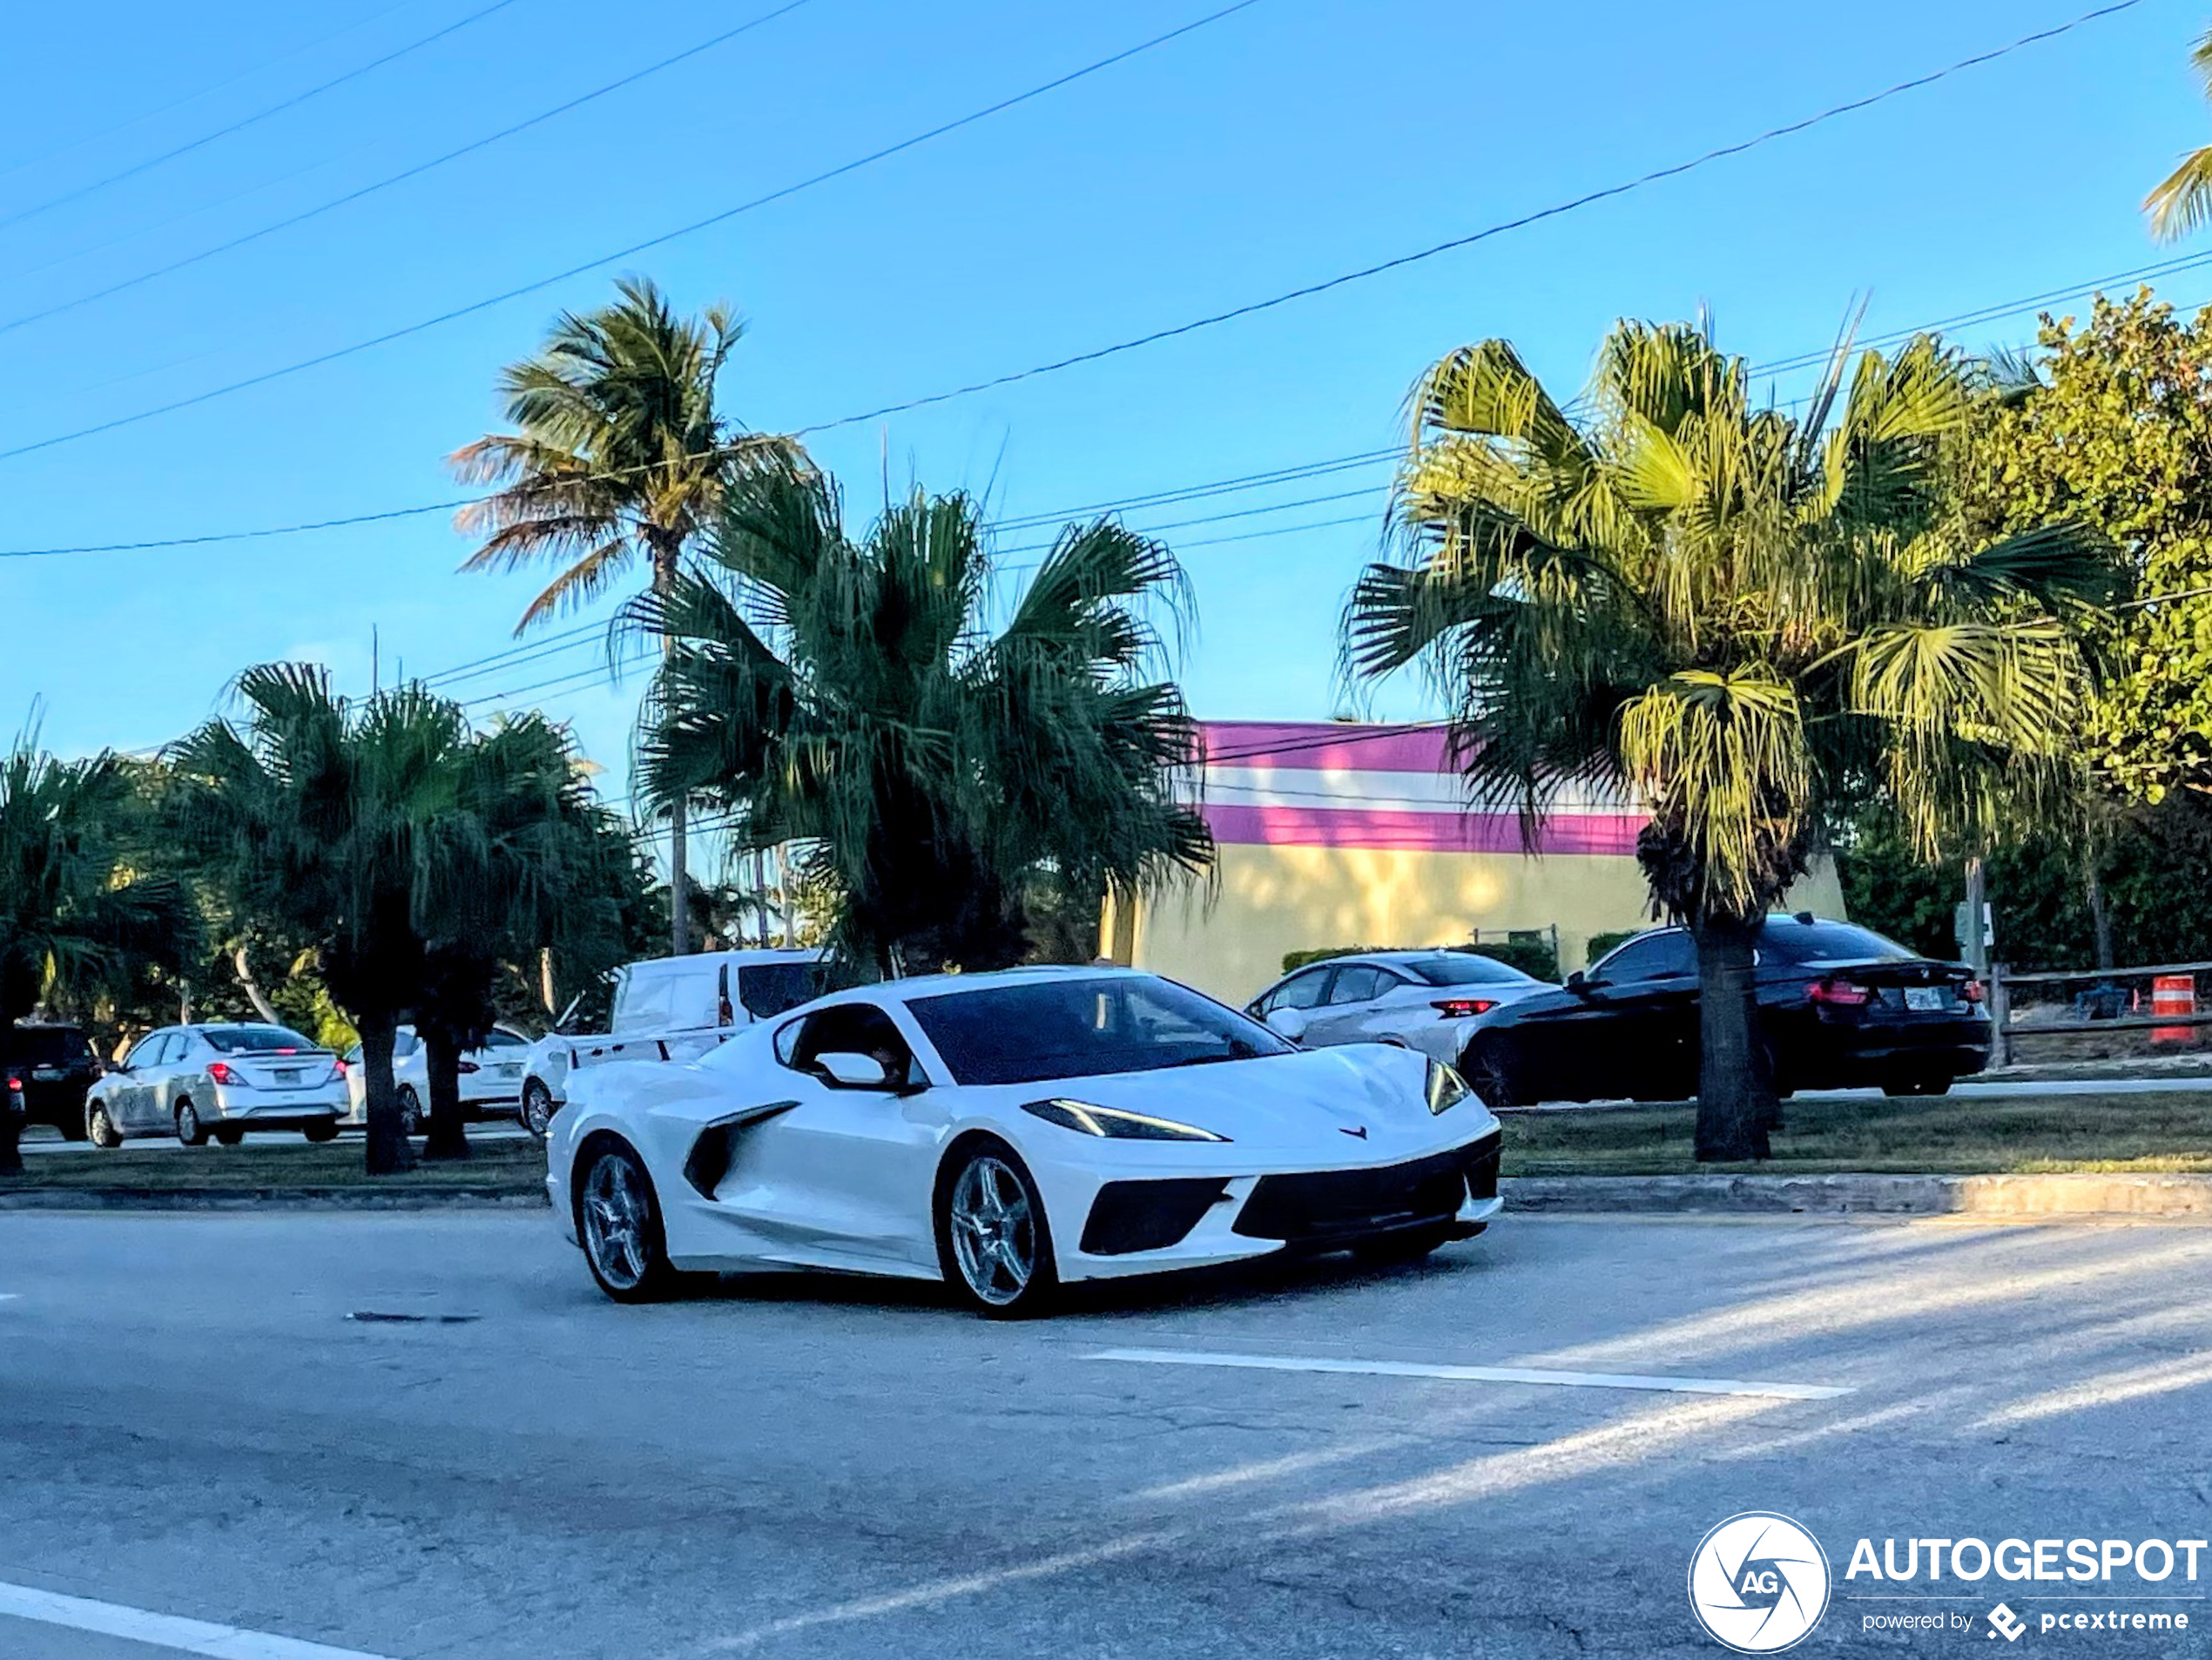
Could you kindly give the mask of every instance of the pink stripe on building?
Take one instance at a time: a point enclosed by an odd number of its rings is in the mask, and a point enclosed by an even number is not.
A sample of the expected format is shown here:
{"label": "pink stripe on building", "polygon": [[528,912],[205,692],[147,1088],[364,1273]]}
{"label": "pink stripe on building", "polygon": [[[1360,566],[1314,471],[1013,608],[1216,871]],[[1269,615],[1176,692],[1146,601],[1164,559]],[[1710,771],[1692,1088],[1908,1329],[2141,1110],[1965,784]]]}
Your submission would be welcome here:
{"label": "pink stripe on building", "polygon": [[[1531,846],[1514,813],[1464,811],[1445,791],[1435,806],[1391,802],[1373,780],[1377,773],[1451,779],[1446,732],[1438,725],[1356,725],[1339,723],[1214,722],[1204,725],[1208,769],[1243,775],[1282,772],[1281,793],[1298,798],[1298,803],[1224,801],[1209,793],[1203,810],[1217,841],[1227,845],[1327,847],[1407,852],[1633,856],[1643,818],[1612,806],[1562,806],[1553,812]],[[1224,793],[1252,792],[1244,782]]]}
{"label": "pink stripe on building", "polygon": [[1523,854],[1575,855],[1633,855],[1643,820],[1630,814],[1558,813],[1545,823],[1533,849],[1525,844],[1516,815],[1490,813],[1466,813],[1346,807],[1227,805],[1209,804],[1204,813],[1217,840],[1224,844],[1353,848],[1427,853]]}

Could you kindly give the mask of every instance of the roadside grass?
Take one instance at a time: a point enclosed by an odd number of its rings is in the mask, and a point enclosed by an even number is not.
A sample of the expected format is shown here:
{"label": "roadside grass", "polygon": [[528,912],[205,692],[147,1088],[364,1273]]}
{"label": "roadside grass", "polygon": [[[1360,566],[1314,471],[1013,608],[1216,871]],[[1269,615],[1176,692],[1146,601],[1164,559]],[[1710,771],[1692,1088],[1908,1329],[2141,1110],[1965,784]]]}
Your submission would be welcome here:
{"label": "roadside grass", "polygon": [[213,1144],[199,1148],[88,1150],[29,1156],[24,1176],[0,1178],[0,1192],[113,1190],[166,1193],[293,1192],[354,1190],[391,1191],[465,1190],[533,1195],[542,1191],[546,1169],[544,1150],[533,1141],[508,1139],[475,1143],[469,1160],[421,1165],[404,1174],[371,1178],[363,1172],[363,1146],[358,1136],[317,1146],[287,1137],[229,1149]]}
{"label": "roadside grass", "polygon": [[1790,1101],[1783,1103],[1784,1127],[1772,1137],[1773,1157],[1764,1163],[1698,1164],[1692,1155],[1695,1106],[1685,1103],[1591,1110],[1519,1111],[1502,1115],[1504,1176],[1892,1173],[1919,1174],[2212,1172],[2212,1095],[2161,1094],[1878,1102]]}

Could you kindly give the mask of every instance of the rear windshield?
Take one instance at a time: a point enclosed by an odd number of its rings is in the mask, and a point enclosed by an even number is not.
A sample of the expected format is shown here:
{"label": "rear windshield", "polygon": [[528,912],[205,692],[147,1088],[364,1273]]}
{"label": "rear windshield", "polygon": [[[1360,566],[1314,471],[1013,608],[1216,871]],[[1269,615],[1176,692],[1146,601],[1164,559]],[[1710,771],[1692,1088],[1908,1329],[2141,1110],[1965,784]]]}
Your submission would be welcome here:
{"label": "rear windshield", "polygon": [[485,1041],[480,1047],[483,1049],[527,1049],[529,1045],[526,1040],[509,1031],[495,1028],[490,1032]]}
{"label": "rear windshield", "polygon": [[27,1028],[17,1028],[12,1044],[16,1058],[35,1064],[64,1063],[90,1058],[91,1053],[88,1041],[81,1031],[73,1028],[37,1027]]}
{"label": "rear windshield", "polygon": [[291,1029],[273,1026],[242,1026],[202,1029],[201,1035],[214,1049],[226,1054],[246,1054],[311,1050],[319,1047],[310,1039]]}
{"label": "rear windshield", "polygon": [[819,963],[794,962],[745,966],[738,970],[737,1000],[756,1019],[767,1019],[821,995],[826,989],[826,966]]}
{"label": "rear windshield", "polygon": [[1797,962],[1831,961],[1918,961],[1919,954],[1869,929],[1841,922],[1817,921],[1807,924],[1791,919],[1770,920],[1761,933],[1759,946],[1762,952],[1784,962]]}
{"label": "rear windshield", "polygon": [[1468,953],[1449,953],[1430,957],[1396,961],[1393,966],[1405,969],[1432,986],[1453,986],[1527,982],[1531,976],[1498,960]]}

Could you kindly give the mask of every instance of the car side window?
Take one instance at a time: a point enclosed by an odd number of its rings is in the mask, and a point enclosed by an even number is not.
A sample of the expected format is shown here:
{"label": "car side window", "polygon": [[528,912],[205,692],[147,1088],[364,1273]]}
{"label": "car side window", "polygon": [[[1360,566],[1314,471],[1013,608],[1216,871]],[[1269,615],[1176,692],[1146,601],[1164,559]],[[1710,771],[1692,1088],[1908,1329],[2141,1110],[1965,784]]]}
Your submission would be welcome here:
{"label": "car side window", "polygon": [[1352,965],[1339,968],[1329,990],[1328,1002],[1331,1006],[1364,1002],[1380,996],[1388,988],[1390,981],[1381,969],[1369,965]]}
{"label": "car side window", "polygon": [[168,1034],[158,1031],[143,1038],[127,1053],[123,1064],[127,1070],[152,1065],[165,1043]]}
{"label": "car side window", "polygon": [[1284,982],[1266,1001],[1260,1012],[1264,1016],[1277,1009],[1307,1009],[1321,1005],[1331,976],[1339,971],[1325,967],[1304,971]]}
{"label": "car side window", "polygon": [[421,1045],[419,1037],[412,1032],[401,1031],[395,1034],[394,1049],[395,1060],[410,1057]]}
{"label": "car side window", "polygon": [[1671,930],[1635,940],[1623,945],[1598,966],[1591,976],[1613,984],[1645,982],[1695,973],[1694,945],[1686,931]]}
{"label": "car side window", "polygon": [[909,1046],[889,1016],[873,1003],[847,1003],[817,1011],[779,1032],[775,1045],[779,1061],[795,1070],[812,1073],[819,1055],[841,1053],[871,1056],[881,1063],[893,1083],[901,1085],[914,1081],[915,1063]]}

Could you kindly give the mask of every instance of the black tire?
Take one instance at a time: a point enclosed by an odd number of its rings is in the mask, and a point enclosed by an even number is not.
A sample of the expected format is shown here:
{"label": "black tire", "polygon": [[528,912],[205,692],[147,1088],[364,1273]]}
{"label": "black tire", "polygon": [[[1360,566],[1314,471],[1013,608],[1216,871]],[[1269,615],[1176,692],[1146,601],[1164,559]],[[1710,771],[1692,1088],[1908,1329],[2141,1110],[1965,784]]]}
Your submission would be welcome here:
{"label": "black tire", "polygon": [[553,1116],[556,1110],[546,1085],[537,1078],[526,1081],[516,1111],[517,1121],[534,1138],[542,1143],[546,1139]]}
{"label": "black tire", "polygon": [[124,1137],[110,1116],[104,1103],[95,1102],[88,1104],[85,1116],[85,1133],[95,1147],[111,1151],[123,1146]]}
{"label": "black tire", "polygon": [[89,1132],[85,1117],[81,1113],[73,1117],[65,1117],[54,1126],[66,1142],[81,1143],[87,1139]]}
{"label": "black tire", "polygon": [[214,1129],[210,1132],[215,1142],[226,1148],[236,1147],[242,1143],[246,1132],[242,1127],[232,1126],[221,1126]]}
{"label": "black tire", "polygon": [[185,1147],[198,1147],[205,1144],[208,1137],[208,1132],[190,1100],[179,1101],[174,1110],[177,1137]]}
{"label": "black tire", "polygon": [[302,1134],[307,1141],[316,1144],[325,1144],[335,1140],[339,1133],[340,1127],[337,1122],[334,1120],[327,1123],[313,1124],[302,1127]]}
{"label": "black tire", "polygon": [[1376,1266],[1401,1265],[1424,1258],[1453,1240],[1460,1231],[1449,1223],[1406,1231],[1354,1246],[1352,1255],[1362,1265]]}
{"label": "black tire", "polygon": [[[1039,1188],[1016,1152],[996,1137],[978,1137],[960,1144],[941,1167],[933,1210],[941,1274],[954,1299],[987,1319],[1030,1319],[1048,1312],[1058,1296],[1059,1285],[1049,1223]],[[965,1215],[961,1225],[970,1243],[964,1249],[955,1244],[955,1211]],[[985,1194],[995,1198],[996,1217],[976,1213]],[[988,1237],[977,1232],[988,1222]]]}
{"label": "black tire", "polygon": [[1494,1111],[1524,1105],[1517,1070],[1505,1040],[1495,1033],[1477,1034],[1462,1056],[1459,1071],[1483,1103]]}
{"label": "black tire", "polygon": [[411,1137],[421,1133],[423,1117],[420,1098],[411,1085],[401,1085],[398,1093],[401,1134]]}
{"label": "black tire", "polygon": [[656,1193],[641,1158],[626,1144],[610,1137],[587,1147],[579,1161],[581,1174],[575,1185],[576,1225],[588,1267],[602,1291],[617,1303],[640,1304],[664,1300],[681,1292],[692,1279],[677,1271],[668,1258]]}

